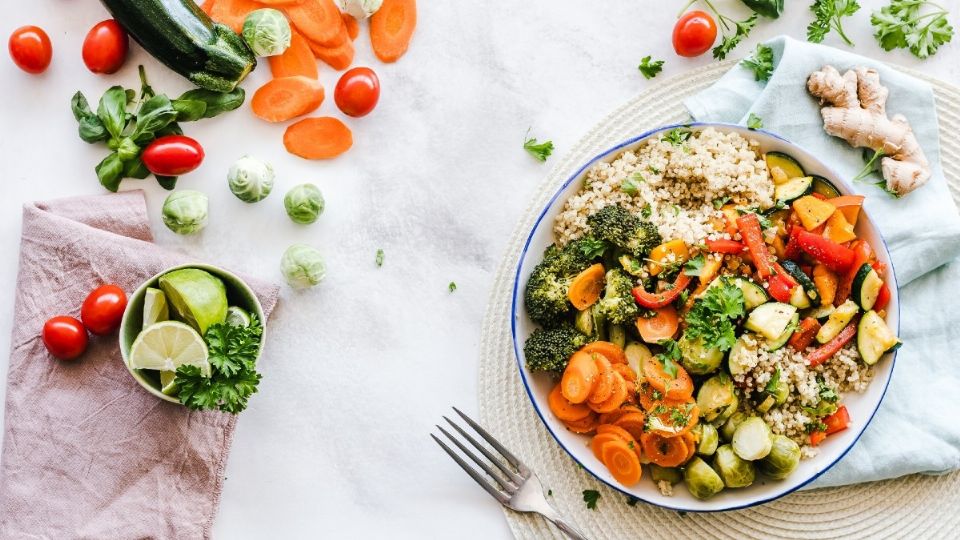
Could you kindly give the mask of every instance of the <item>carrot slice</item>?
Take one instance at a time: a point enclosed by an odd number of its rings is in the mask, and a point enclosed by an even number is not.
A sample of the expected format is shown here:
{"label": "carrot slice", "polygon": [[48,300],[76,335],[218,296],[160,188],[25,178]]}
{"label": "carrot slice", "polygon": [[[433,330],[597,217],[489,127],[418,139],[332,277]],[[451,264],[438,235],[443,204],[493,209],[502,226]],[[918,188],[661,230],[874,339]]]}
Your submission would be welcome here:
{"label": "carrot slice", "polygon": [[638,391],[638,400],[640,405],[644,411],[651,411],[655,405],[663,396],[662,392],[656,389],[650,384],[645,381],[640,384]]}
{"label": "carrot slice", "polygon": [[351,40],[354,40],[358,37],[360,28],[359,29],[359,24],[354,17],[347,13],[342,13],[342,18],[348,35]]}
{"label": "carrot slice", "polygon": [[605,356],[609,360],[611,364],[627,364],[627,359],[624,350],[620,347],[610,342],[602,341],[594,341],[581,348],[581,351],[593,354],[599,354]]}
{"label": "carrot slice", "polygon": [[688,451],[683,463],[687,463],[696,453],[697,445],[698,441],[694,434],[690,432],[682,434],[682,438],[685,443],[687,447]]}
{"label": "carrot slice", "polygon": [[287,6],[300,3],[303,0],[256,0],[260,3],[269,6],[278,7]]}
{"label": "carrot slice", "polygon": [[639,439],[644,432],[644,428],[646,420],[644,413],[640,412],[629,412],[616,420],[615,425],[622,428],[631,434],[635,439]]}
{"label": "carrot slice", "polygon": [[612,369],[620,374],[627,382],[631,382],[636,383],[638,380],[638,374],[627,364],[618,364],[612,364]]}
{"label": "carrot slice", "polygon": [[610,398],[614,391],[614,372],[609,361],[604,356],[596,354],[591,355],[595,362],[599,373],[596,384],[593,389],[593,391],[589,397],[587,402],[594,403],[601,403]]}
{"label": "carrot slice", "polygon": [[630,444],[623,441],[615,440],[604,443],[601,448],[601,460],[616,480],[627,487],[636,484],[640,479],[642,475],[642,468],[637,454],[634,449],[637,445],[633,442],[633,449]]}
{"label": "carrot slice", "polygon": [[614,387],[613,392],[607,400],[599,403],[588,402],[589,407],[596,412],[601,413],[610,412],[617,409],[626,401],[627,393],[626,383],[619,373],[614,372]]}
{"label": "carrot slice", "polygon": [[690,397],[688,401],[667,399],[656,402],[647,415],[657,418],[658,422],[650,422],[649,431],[654,432],[666,438],[677,437],[689,432],[699,423],[699,409]]}
{"label": "carrot slice", "polygon": [[675,308],[671,305],[667,305],[658,309],[654,310],[655,315],[651,317],[640,316],[636,320],[635,326],[644,342],[656,344],[662,340],[672,338],[677,331],[679,326],[679,317]]}
{"label": "carrot slice", "polygon": [[601,414],[598,420],[600,424],[614,424],[618,419],[627,414],[633,412],[638,412],[643,413],[643,410],[633,405],[625,405],[620,408],[611,412]]}
{"label": "carrot slice", "polygon": [[302,76],[293,76],[273,79],[260,88],[255,92],[251,102],[251,107],[254,114],[265,121],[272,122],[282,122],[311,112],[319,107],[324,98],[324,89],[317,80]]}
{"label": "carrot slice", "polygon": [[355,52],[353,44],[349,39],[345,39],[341,44],[333,47],[327,47],[312,41],[308,41],[310,47],[315,57],[326,63],[331,67],[338,71],[346,69],[352,64]]}
{"label": "carrot slice", "polygon": [[593,355],[577,351],[570,359],[562,377],[560,385],[564,397],[573,403],[584,403],[592,393],[597,383],[599,376],[599,371]]}
{"label": "carrot slice", "polygon": [[593,432],[596,428],[598,424],[598,415],[592,412],[583,419],[575,421],[565,421],[563,422],[566,428],[574,433],[585,434]]}
{"label": "carrot slice", "polygon": [[683,463],[689,451],[683,438],[679,437],[665,438],[653,432],[647,432],[642,435],[640,441],[644,454],[651,462],[664,467],[676,467]]}
{"label": "carrot slice", "polygon": [[693,391],[693,380],[682,366],[675,364],[677,376],[673,377],[665,371],[663,363],[655,355],[643,359],[641,367],[645,380],[656,390],[662,393],[666,398],[684,400],[691,398]]}
{"label": "carrot slice", "polygon": [[595,414],[585,405],[570,403],[562,394],[559,386],[557,384],[548,396],[548,405],[552,413],[560,420],[564,422],[576,422]]}
{"label": "carrot slice", "polygon": [[[601,451],[604,444],[611,441],[617,440],[625,442],[620,435],[608,432],[602,433],[598,431],[590,441],[590,448],[596,458],[602,462],[602,456]],[[598,430],[604,426],[601,424],[596,429]]]}
{"label": "carrot slice", "polygon": [[416,26],[417,19],[416,0],[384,0],[380,9],[370,18],[370,34],[372,47],[377,57],[382,61],[388,63],[395,62],[407,51]]}
{"label": "carrot slice", "polygon": [[268,57],[271,73],[274,78],[297,76],[302,76],[314,79],[318,78],[317,62],[306,39],[297,30],[291,29],[291,44],[282,54]]}
{"label": "carrot slice", "polygon": [[247,15],[251,12],[263,6],[254,0],[216,0],[211,7],[210,16],[212,20],[223,24],[229,27],[236,33],[241,33],[244,21]]}
{"label": "carrot slice", "polygon": [[599,298],[604,286],[604,280],[605,272],[602,264],[597,263],[587,268],[574,277],[568,289],[568,298],[572,305],[578,310],[582,311],[594,304]]}
{"label": "carrot slice", "polygon": [[622,440],[626,442],[629,442],[634,440],[633,436],[626,430],[618,426],[610,424],[601,424],[597,428],[597,435],[606,434],[611,434],[615,435]]}
{"label": "carrot slice", "polygon": [[341,41],[347,37],[343,20],[339,9],[332,0],[304,0],[298,4],[285,7],[284,11],[293,25],[309,40],[325,47],[334,47],[339,45]]}
{"label": "carrot slice", "polygon": [[200,5],[200,9],[209,16],[211,15],[213,7],[215,0],[206,0]]}
{"label": "carrot slice", "polygon": [[353,144],[352,134],[348,127],[339,120],[331,117],[316,117],[301,120],[287,127],[284,134],[283,143],[288,152],[306,159],[331,159],[347,151]]}

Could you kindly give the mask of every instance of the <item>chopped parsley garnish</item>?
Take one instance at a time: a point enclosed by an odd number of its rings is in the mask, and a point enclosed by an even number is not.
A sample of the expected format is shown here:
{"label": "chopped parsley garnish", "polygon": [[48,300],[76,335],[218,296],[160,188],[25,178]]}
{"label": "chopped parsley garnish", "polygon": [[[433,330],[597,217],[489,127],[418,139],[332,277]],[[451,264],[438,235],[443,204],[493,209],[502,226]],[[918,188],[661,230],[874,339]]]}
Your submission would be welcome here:
{"label": "chopped parsley garnish", "polygon": [[685,275],[696,277],[700,277],[705,263],[705,258],[703,254],[699,254],[685,263],[683,267],[683,271]]}
{"label": "chopped parsley garnish", "polygon": [[712,201],[713,206],[716,210],[720,210],[725,204],[732,199],[728,196],[717,198]]}
{"label": "chopped parsley garnish", "polygon": [[378,249],[376,253],[375,260],[377,267],[382,267],[384,260],[385,255],[383,249]]}
{"label": "chopped parsley garnish", "polygon": [[670,420],[673,426],[680,427],[686,426],[689,421],[689,417],[688,415],[689,411],[685,412],[679,407],[673,407],[670,412]]}
{"label": "chopped parsley garnish", "polygon": [[779,365],[778,365],[773,375],[766,385],[764,389],[765,392],[772,395],[776,393],[781,377],[781,369]]}
{"label": "chopped parsley garnish", "polygon": [[754,130],[763,128],[762,118],[751,112],[748,117],[746,125],[747,125],[748,129]]}
{"label": "chopped parsley garnish", "polygon": [[601,496],[599,492],[595,490],[589,489],[587,490],[583,490],[583,499],[586,504],[587,508],[592,510],[596,508],[597,503]]}
{"label": "chopped parsley garnish", "polygon": [[652,173],[657,175],[661,174],[662,171],[658,168],[651,165],[649,166],[648,167],[648,171]]}
{"label": "chopped parsley garnish", "polygon": [[822,432],[826,431],[828,426],[824,423],[818,420],[807,424],[804,427],[804,432],[808,434],[819,431]]}
{"label": "chopped parsley garnish", "polygon": [[448,289],[450,293],[452,293],[457,290],[457,286],[455,282],[451,281],[448,286]]}
{"label": "chopped parsley garnish", "polygon": [[645,206],[641,208],[640,214],[642,218],[647,219],[652,215],[652,208],[650,204],[646,204]]}
{"label": "chopped parsley garnish", "polygon": [[774,70],[773,61],[773,51],[771,47],[763,44],[758,44],[756,49],[752,55],[741,61],[741,65],[753,71],[755,76],[755,81],[768,81]]}
{"label": "chopped parsley garnish", "polygon": [[603,255],[609,246],[607,242],[591,237],[585,237],[578,244],[580,250],[585,257],[592,260],[603,256]]}
{"label": "chopped parsley garnish", "polygon": [[524,141],[523,147],[528,153],[536,159],[542,162],[545,162],[547,158],[551,155],[554,148],[552,141],[548,140],[538,144],[537,138],[529,138]]}
{"label": "chopped parsley garnish", "polygon": [[639,191],[639,182],[644,182],[645,178],[639,173],[635,173],[635,174],[623,180],[621,184],[621,190],[629,195],[634,196],[638,195]]}
{"label": "chopped parsley garnish", "polygon": [[664,61],[662,60],[651,61],[652,57],[648,55],[642,58],[638,68],[645,79],[651,79],[657,76],[663,69]]}
{"label": "chopped parsley garnish", "polygon": [[687,325],[685,332],[690,338],[701,338],[704,347],[708,349],[716,348],[722,351],[729,350],[736,343],[735,321],[745,314],[744,299],[742,291],[737,287],[728,283],[722,283],[718,286],[708,288],[702,297],[696,300],[685,318]]}
{"label": "chopped parsley garnish", "polygon": [[667,132],[662,139],[674,146],[680,146],[686,142],[692,135],[692,130],[681,128],[675,128]]}
{"label": "chopped parsley garnish", "polygon": [[826,385],[825,381],[820,377],[817,378],[818,386],[818,394],[821,400],[830,403],[836,403],[839,399],[839,395],[835,391],[835,390]]}
{"label": "chopped parsley garnish", "polygon": [[656,358],[660,359],[664,366],[664,372],[672,378],[676,378],[678,372],[676,363],[682,358],[678,343],[672,339],[659,340],[658,344],[664,348],[664,351],[658,354]]}

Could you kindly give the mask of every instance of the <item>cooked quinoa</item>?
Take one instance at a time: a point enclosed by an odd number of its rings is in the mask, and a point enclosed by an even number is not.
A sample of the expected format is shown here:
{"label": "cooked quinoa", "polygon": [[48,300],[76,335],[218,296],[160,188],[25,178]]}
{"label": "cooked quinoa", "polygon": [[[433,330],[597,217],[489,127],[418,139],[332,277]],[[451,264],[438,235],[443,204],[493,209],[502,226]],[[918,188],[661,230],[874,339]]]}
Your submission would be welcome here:
{"label": "cooked quinoa", "polygon": [[[637,149],[623,152],[612,161],[598,163],[588,170],[582,190],[569,198],[555,220],[554,229],[557,240],[561,245],[583,236],[587,230],[587,217],[607,205],[616,203],[652,221],[664,238],[680,238],[689,245],[701,243],[708,237],[722,237],[711,224],[711,219],[719,219],[723,215],[714,205],[714,201],[727,201],[738,206],[767,208],[773,205],[773,185],[765,162],[758,149],[758,143],[733,132],[720,132],[710,127],[694,133],[682,144],[674,145],[662,136],[648,141]],[[630,190],[636,189],[635,196],[623,190],[625,182]]]}

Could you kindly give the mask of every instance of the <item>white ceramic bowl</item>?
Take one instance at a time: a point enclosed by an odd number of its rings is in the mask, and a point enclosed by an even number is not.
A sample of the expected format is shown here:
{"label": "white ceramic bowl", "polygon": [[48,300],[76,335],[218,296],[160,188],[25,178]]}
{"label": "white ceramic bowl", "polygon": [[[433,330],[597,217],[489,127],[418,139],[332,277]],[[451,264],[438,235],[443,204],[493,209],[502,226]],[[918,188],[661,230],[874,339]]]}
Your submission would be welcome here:
{"label": "white ceramic bowl", "polygon": [[[555,216],[560,212],[567,198],[580,190],[586,171],[597,162],[612,160],[623,151],[636,148],[649,138],[676,127],[689,127],[696,131],[710,126],[722,131],[734,131],[759,142],[761,152],[776,151],[787,153],[798,161],[806,172],[826,177],[844,194],[853,193],[848,183],[807,151],[772,133],[733,125],[694,123],[684,126],[665,126],[632,138],[600,154],[585,164],[565,182],[542,211],[525,244],[516,273],[513,293],[512,328],[515,353],[522,378],[534,407],[547,429],[571,457],[597,478],[615,489],[649,503],[677,510],[702,512],[719,511],[748,507],[779,498],[811,482],[839,461],[855,443],[869,423],[879,406],[888,386],[895,361],[895,353],[889,353],[876,365],[874,379],[864,393],[847,393],[843,399],[853,421],[848,429],[830,436],[820,446],[820,455],[802,461],[793,474],[784,480],[773,480],[758,474],[756,482],[748,488],[726,489],[709,500],[701,501],[691,496],[684,486],[676,485],[672,496],[663,496],[650,479],[648,469],[638,484],[629,488],[618,484],[587,446],[588,437],[570,432],[550,412],[546,399],[555,382],[548,374],[530,372],[526,367],[522,344],[536,327],[526,314],[523,301],[525,285],[532,270],[541,261],[544,250],[555,241],[552,231]],[[859,237],[868,240],[880,260],[888,265],[884,280],[891,285],[892,296],[887,311],[887,324],[899,331],[899,302],[893,266],[886,245],[866,212],[862,212],[855,229]]]}

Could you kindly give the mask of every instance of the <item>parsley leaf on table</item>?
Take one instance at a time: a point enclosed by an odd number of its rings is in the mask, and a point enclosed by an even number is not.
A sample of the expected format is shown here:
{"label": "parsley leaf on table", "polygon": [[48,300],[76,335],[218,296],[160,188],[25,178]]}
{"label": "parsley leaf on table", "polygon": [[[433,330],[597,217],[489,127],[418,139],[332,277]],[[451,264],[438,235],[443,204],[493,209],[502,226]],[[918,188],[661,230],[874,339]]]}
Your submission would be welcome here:
{"label": "parsley leaf on table", "polygon": [[[874,35],[883,49],[888,51],[897,48],[907,48],[917,57],[923,59],[937,52],[938,47],[951,41],[954,32],[947,18],[947,10],[932,2],[925,0],[891,0],[890,4],[871,14],[871,23],[876,29]],[[928,10],[924,14],[924,8],[936,8],[932,11]]]}
{"label": "parsley leaf on table", "polygon": [[841,19],[852,15],[860,9],[860,5],[854,0],[815,0],[810,9],[814,14],[815,18],[807,27],[807,38],[809,42],[820,43],[831,30],[835,30],[845,43],[851,46],[855,45],[846,35],[842,27]]}
{"label": "parsley leaf on table", "polygon": [[742,60],[741,65],[753,71],[755,76],[755,81],[768,81],[774,69],[773,60],[773,51],[771,47],[763,44],[758,44],[756,49],[752,55]]}
{"label": "parsley leaf on table", "polygon": [[728,283],[723,283],[718,286],[709,287],[702,297],[696,300],[684,319],[687,324],[685,332],[691,338],[697,338],[701,339],[705,348],[716,348],[722,351],[730,350],[736,341],[735,328],[734,324],[737,319],[745,314],[745,309],[743,293],[738,287]]}
{"label": "parsley leaf on table", "polygon": [[385,254],[383,249],[378,249],[376,253],[375,260],[377,267],[382,267],[382,266],[384,262]]}
{"label": "parsley leaf on table", "polygon": [[651,79],[657,76],[663,69],[664,61],[662,60],[651,61],[652,57],[648,55],[642,58],[638,68],[645,79]]}
{"label": "parsley leaf on table", "polygon": [[596,509],[597,502],[601,496],[599,492],[595,490],[590,489],[588,490],[583,490],[583,499],[586,503],[587,509]]}
{"label": "parsley leaf on table", "polygon": [[762,118],[751,112],[748,117],[746,124],[748,128],[752,130],[761,129],[763,126]]}
{"label": "parsley leaf on table", "polygon": [[526,139],[522,147],[532,156],[539,161],[544,162],[551,155],[554,148],[552,141],[548,140],[541,143],[538,143],[537,139],[532,137]]}
{"label": "parsley leaf on table", "polygon": [[457,286],[455,282],[451,281],[448,286],[448,289],[451,294],[457,290]]}

